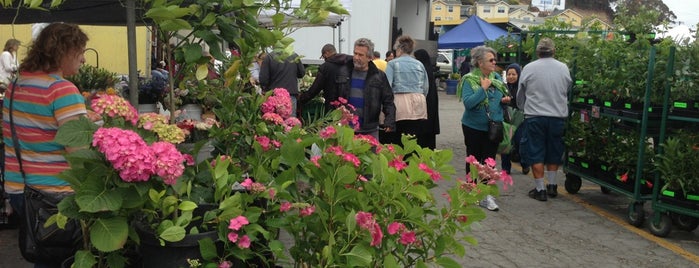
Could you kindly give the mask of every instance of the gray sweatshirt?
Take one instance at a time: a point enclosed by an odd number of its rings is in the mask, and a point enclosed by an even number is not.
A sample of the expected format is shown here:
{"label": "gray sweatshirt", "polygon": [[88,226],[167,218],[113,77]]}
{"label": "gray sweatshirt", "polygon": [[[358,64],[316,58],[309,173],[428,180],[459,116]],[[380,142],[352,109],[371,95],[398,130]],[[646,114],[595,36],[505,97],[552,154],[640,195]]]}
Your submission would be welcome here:
{"label": "gray sweatshirt", "polygon": [[516,99],[518,108],[522,110],[526,117],[542,116],[564,118],[568,117],[568,92],[572,86],[572,81],[568,67],[563,63],[553,58],[541,58],[526,65],[522,70],[519,82],[519,88]]}

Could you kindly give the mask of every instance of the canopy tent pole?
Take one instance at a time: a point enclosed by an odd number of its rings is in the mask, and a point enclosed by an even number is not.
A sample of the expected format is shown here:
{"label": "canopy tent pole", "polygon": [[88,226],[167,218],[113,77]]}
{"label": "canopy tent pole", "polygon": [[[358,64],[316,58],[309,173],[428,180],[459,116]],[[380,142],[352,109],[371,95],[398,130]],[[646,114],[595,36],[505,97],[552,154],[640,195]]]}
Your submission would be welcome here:
{"label": "canopy tent pole", "polygon": [[139,94],[138,83],[137,51],[136,46],[136,37],[135,14],[135,0],[126,0],[126,13],[127,35],[128,58],[129,72],[129,100],[133,106],[137,107]]}

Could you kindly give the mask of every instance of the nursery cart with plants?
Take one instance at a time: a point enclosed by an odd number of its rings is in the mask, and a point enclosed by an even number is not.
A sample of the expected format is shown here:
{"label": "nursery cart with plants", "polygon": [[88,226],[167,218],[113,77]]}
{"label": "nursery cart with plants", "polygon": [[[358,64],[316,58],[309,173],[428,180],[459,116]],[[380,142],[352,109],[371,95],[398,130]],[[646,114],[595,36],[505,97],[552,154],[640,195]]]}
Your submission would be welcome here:
{"label": "nursery cart with plants", "polygon": [[[699,59],[699,55],[695,55],[699,50],[699,45],[694,44],[681,48],[678,59],[680,68],[676,73],[676,79],[666,85],[663,100],[664,104],[659,138],[660,146],[656,163],[655,185],[653,189],[652,200],[653,215],[648,226],[651,233],[657,236],[664,237],[668,235],[673,227],[682,230],[691,232],[699,226],[699,177],[696,173],[696,168],[699,164],[699,136],[697,132],[699,120],[699,103],[695,106],[695,100],[699,100],[699,72],[689,68],[691,63],[696,64]],[[675,47],[671,49],[668,70],[672,70],[674,62]],[[683,127],[675,128],[669,124],[673,122],[680,122]]]}
{"label": "nursery cart with plants", "polygon": [[[629,197],[632,201],[628,207],[627,222],[638,227],[643,224],[645,217],[643,203],[652,199],[652,162],[657,146],[652,146],[652,141],[657,139],[659,128],[661,107],[652,103],[660,103],[657,87],[658,81],[654,81],[654,75],[661,75],[656,80],[664,78],[669,73],[663,72],[656,74],[656,47],[639,45],[630,49],[618,48],[626,42],[608,43],[609,51],[589,44],[592,48],[579,47],[575,54],[576,59],[594,58],[594,61],[576,60],[573,66],[573,72],[576,82],[570,96],[571,114],[566,139],[566,152],[563,170],[566,174],[565,188],[568,193],[575,194],[580,190],[583,179],[599,185],[604,193],[615,192]],[[623,62],[617,59],[633,59],[637,62],[627,61]],[[639,62],[638,56],[649,59]],[[587,70],[583,75],[577,70]],[[592,69],[600,73],[588,72]]]}

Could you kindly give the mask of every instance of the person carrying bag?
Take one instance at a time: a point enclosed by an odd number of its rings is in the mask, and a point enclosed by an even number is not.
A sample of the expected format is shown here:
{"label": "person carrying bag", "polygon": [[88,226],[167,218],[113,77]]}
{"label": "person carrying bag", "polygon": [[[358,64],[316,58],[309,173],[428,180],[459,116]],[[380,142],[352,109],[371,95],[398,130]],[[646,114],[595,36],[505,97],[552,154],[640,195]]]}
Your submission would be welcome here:
{"label": "person carrying bag", "polygon": [[64,156],[70,149],[54,142],[59,127],[67,122],[85,117],[87,113],[84,99],[75,85],[63,77],[78,74],[80,66],[85,62],[84,53],[88,37],[77,25],[65,23],[52,23],[45,27],[31,45],[19,68],[19,73],[8,87],[7,98],[3,104],[3,127],[9,135],[4,135],[5,157],[4,187],[14,211],[20,218],[19,246],[23,257],[38,267],[59,267],[63,261],[73,255],[81,241],[81,231],[77,222],[68,222],[64,228],[59,228],[56,223],[46,224],[48,219],[58,211],[56,207],[61,200],[74,193],[70,184],[60,178],[59,174],[71,168]]}

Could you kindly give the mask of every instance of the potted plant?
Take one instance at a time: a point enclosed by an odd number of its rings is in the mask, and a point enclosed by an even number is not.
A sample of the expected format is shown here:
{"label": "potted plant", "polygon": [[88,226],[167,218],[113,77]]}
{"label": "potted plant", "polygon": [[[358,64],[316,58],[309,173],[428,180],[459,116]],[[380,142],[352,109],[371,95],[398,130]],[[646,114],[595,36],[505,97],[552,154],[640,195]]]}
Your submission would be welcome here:
{"label": "potted plant", "polygon": [[455,95],[457,91],[457,87],[462,76],[458,73],[451,73],[446,81],[447,88],[446,89],[446,93],[449,95]]}
{"label": "potted plant", "polygon": [[694,133],[683,131],[679,131],[668,138],[661,146],[663,150],[663,154],[658,154],[657,160],[654,164],[655,170],[660,173],[660,177],[665,184],[661,190],[661,195],[685,199],[688,195],[699,196],[699,181],[695,173],[696,166],[699,165],[699,137]]}

